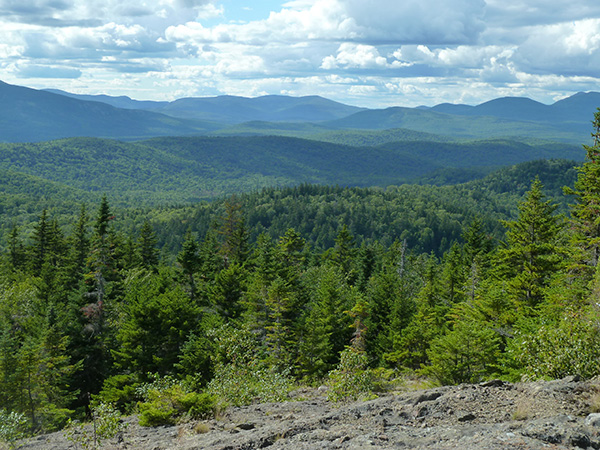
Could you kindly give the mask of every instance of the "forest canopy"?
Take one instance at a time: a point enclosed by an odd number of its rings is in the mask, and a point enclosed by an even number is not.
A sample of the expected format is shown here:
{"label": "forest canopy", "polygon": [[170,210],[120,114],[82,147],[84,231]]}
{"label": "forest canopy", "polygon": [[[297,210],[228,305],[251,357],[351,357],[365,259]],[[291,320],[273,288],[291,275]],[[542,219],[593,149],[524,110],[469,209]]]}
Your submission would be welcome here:
{"label": "forest canopy", "polygon": [[[31,225],[5,224],[0,269],[0,412],[22,414],[31,433],[60,429],[72,418],[82,419],[101,402],[125,412],[138,411],[146,424],[165,423],[182,413],[205,415],[211,402],[242,404],[258,399],[283,400],[293,384],[329,383],[331,400],[370,395],[377,376],[388,378],[408,373],[444,384],[477,382],[494,377],[512,380],[562,377],[571,373],[588,378],[600,374],[598,299],[600,148],[600,110],[594,117],[594,145],[585,146],[586,160],[575,170],[572,162],[557,160],[531,162],[490,174],[483,179],[453,186],[407,185],[384,188],[344,188],[306,184],[288,188],[274,188],[181,208],[123,210],[113,206],[106,195],[94,203],[74,206],[67,225],[64,213],[41,207]],[[169,396],[173,410],[160,410],[158,395]]]}

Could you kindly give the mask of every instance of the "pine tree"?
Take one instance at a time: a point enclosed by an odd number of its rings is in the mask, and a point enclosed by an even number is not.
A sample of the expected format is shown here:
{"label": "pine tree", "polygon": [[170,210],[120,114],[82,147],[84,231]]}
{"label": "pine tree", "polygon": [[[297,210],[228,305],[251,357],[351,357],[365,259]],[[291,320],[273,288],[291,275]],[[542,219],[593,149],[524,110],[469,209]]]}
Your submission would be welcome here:
{"label": "pine tree", "polygon": [[220,233],[223,237],[223,241],[221,251],[227,263],[232,263],[243,264],[249,256],[248,235],[248,231],[245,222],[245,218],[242,211],[242,206],[234,196],[230,200],[225,202],[225,212],[221,219],[221,224]]}
{"label": "pine tree", "polygon": [[25,249],[19,237],[18,227],[13,223],[8,239],[8,253],[9,261],[12,267],[12,271],[17,271],[23,269],[26,261]]}
{"label": "pine tree", "polygon": [[335,245],[331,253],[331,258],[340,268],[349,281],[353,281],[355,273],[353,273],[354,259],[356,255],[356,250],[354,237],[346,225],[344,224],[340,230],[335,240]]}
{"label": "pine tree", "polygon": [[270,358],[274,363],[274,365],[284,368],[288,366],[292,358],[291,349],[291,345],[293,341],[290,324],[291,302],[290,297],[289,286],[280,278],[276,278],[267,289],[266,306],[268,313],[267,322],[265,326],[266,334],[266,343]]}
{"label": "pine tree", "polygon": [[558,245],[559,234],[562,227],[562,222],[559,216],[554,215],[557,205],[551,204],[551,200],[544,200],[541,183],[537,177],[533,182],[523,201],[519,203],[519,220],[503,222],[508,229],[506,234],[507,246],[499,251],[499,257],[500,263],[496,271],[507,283],[507,290],[510,297],[519,305],[529,307],[534,307],[542,301],[545,289],[549,284],[551,276],[557,272],[561,265],[564,253]]}
{"label": "pine tree", "polygon": [[146,220],[144,222],[140,231],[137,243],[137,252],[140,262],[141,267],[143,267],[149,270],[157,270],[159,262],[159,253],[157,247],[157,240],[156,235],[150,223]]}
{"label": "pine tree", "polygon": [[85,204],[82,204],[78,218],[71,235],[68,240],[68,244],[70,248],[69,264],[70,270],[71,288],[76,290],[78,282],[82,277],[85,272],[86,261],[88,257],[90,249],[90,240],[88,234],[88,225],[89,219]]}
{"label": "pine tree", "polygon": [[123,315],[120,326],[116,334],[117,347],[113,349],[117,367],[126,372],[133,372],[143,379],[150,373],[158,373],[162,375],[175,374],[175,365],[179,360],[180,350],[197,327],[200,316],[200,308],[190,301],[185,292],[173,282],[173,275],[170,271],[161,269],[157,274],[139,270],[134,272],[127,280],[122,311]]}
{"label": "pine tree", "polygon": [[189,229],[185,236],[181,251],[177,256],[177,262],[181,268],[183,275],[187,280],[187,286],[189,294],[191,300],[194,301],[196,296],[197,291],[195,275],[201,267],[201,261],[199,253],[199,245]]}
{"label": "pine tree", "polygon": [[30,262],[32,274],[37,277],[40,273],[43,265],[46,260],[49,251],[50,227],[47,211],[48,210],[44,209],[39,219],[38,223],[34,226],[34,230],[32,236],[33,245],[31,248],[31,253]]}
{"label": "pine tree", "polygon": [[594,115],[592,136],[594,141],[592,146],[583,145],[586,152],[585,162],[579,169],[578,179],[575,184],[575,189],[565,188],[565,193],[574,196],[576,203],[571,206],[571,223],[573,230],[573,244],[577,251],[575,258],[575,263],[572,270],[582,273],[589,282],[600,259],[600,107]]}
{"label": "pine tree", "polygon": [[209,288],[209,299],[216,308],[220,315],[230,320],[238,318],[241,314],[244,301],[246,278],[246,271],[238,264],[231,264],[219,272],[215,278],[214,282]]}

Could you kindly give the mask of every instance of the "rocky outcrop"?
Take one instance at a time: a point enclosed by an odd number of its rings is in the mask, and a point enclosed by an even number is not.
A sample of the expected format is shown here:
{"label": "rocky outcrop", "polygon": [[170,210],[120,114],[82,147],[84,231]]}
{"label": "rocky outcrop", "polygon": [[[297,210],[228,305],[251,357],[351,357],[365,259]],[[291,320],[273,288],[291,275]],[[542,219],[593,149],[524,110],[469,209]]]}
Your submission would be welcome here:
{"label": "rocky outcrop", "polygon": [[[143,428],[138,426],[134,416],[127,419],[130,424],[123,436],[109,443],[103,448],[164,450],[168,449],[237,450],[268,448],[273,450],[334,449],[362,450],[371,449],[478,449],[600,449],[600,402],[600,382],[567,378],[555,381],[511,384],[496,380],[475,385],[463,385],[385,395],[370,401],[340,405],[330,404],[319,390],[302,390],[294,393],[295,401],[275,404],[261,404],[229,409],[217,419],[188,423],[173,427]],[[25,441],[20,448],[35,450],[47,450],[75,448],[60,432]]]}

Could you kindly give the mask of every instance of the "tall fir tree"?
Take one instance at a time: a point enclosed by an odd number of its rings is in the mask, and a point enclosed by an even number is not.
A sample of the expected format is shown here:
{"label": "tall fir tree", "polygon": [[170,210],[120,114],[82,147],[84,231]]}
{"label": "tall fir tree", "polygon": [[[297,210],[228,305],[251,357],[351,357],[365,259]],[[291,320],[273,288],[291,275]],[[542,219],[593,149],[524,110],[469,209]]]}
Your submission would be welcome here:
{"label": "tall fir tree", "polygon": [[178,254],[176,259],[181,269],[182,274],[186,281],[187,286],[186,287],[191,300],[194,301],[197,295],[197,290],[195,274],[201,269],[201,261],[199,253],[199,247],[198,243],[192,234],[190,230],[187,230],[181,250]]}
{"label": "tall fir tree", "polygon": [[532,184],[523,201],[519,203],[519,216],[517,220],[504,222],[507,228],[506,239],[506,246],[498,251],[499,263],[495,272],[507,282],[507,292],[517,307],[534,307],[542,302],[544,295],[544,289],[549,285],[551,277],[561,268],[565,253],[559,244],[559,234],[563,226],[562,218],[554,214],[558,207],[549,200],[545,200],[540,180],[536,177]]}
{"label": "tall fir tree", "polygon": [[593,146],[583,145],[586,152],[585,163],[578,169],[579,173],[573,189],[565,187],[565,193],[575,197],[575,203],[571,207],[571,223],[573,230],[572,237],[573,245],[576,250],[572,270],[583,275],[589,283],[600,260],[600,107],[594,114],[592,138]]}
{"label": "tall fir tree", "polygon": [[224,203],[225,211],[221,219],[221,227],[219,231],[223,239],[221,250],[227,264],[233,263],[244,264],[249,255],[248,232],[241,204],[235,196]]}
{"label": "tall fir tree", "polygon": [[156,271],[159,263],[159,252],[157,248],[158,240],[154,231],[150,223],[146,220],[143,224],[140,230],[137,245],[137,252],[141,267],[150,270]]}

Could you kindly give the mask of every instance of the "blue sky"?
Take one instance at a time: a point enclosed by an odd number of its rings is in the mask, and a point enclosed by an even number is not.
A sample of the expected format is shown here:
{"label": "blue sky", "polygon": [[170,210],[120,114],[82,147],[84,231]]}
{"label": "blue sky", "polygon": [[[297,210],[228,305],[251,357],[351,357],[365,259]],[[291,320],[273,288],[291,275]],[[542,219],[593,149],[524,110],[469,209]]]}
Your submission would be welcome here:
{"label": "blue sky", "polygon": [[361,0],[307,0],[243,2],[239,0],[0,0],[0,80],[35,88],[56,88],[83,94],[127,95],[135,99],[168,100],[192,96],[238,95],[250,97],[269,94],[318,95],[349,104],[371,107],[434,105],[442,102],[476,104],[501,96],[525,96],[548,104],[580,91],[600,91],[600,2],[585,0]]}

